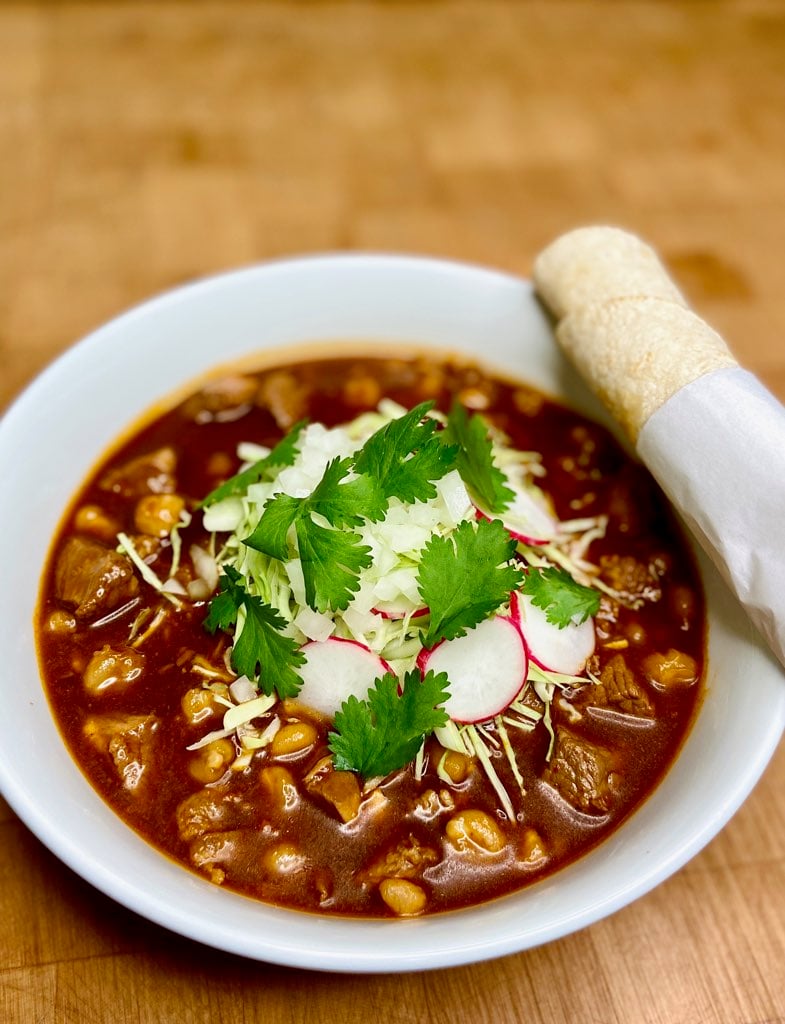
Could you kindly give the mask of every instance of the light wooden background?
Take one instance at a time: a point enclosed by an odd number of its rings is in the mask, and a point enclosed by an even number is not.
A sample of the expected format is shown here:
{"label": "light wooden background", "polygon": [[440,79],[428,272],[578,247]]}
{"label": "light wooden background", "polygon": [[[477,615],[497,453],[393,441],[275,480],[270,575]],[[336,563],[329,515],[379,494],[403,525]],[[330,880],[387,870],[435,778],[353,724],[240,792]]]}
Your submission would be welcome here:
{"label": "light wooden background", "polygon": [[[282,254],[353,248],[427,253],[480,262],[527,275],[536,252],[561,231],[587,222],[611,222],[634,229],[658,246],[699,311],[722,332],[743,362],[785,400],[785,3],[749,2],[361,2],[346,3],[0,3],[0,407],[72,340],[132,303],[196,275]],[[547,947],[482,965],[401,977],[325,976],[247,962],[172,936],[116,906],[59,864],[0,802],[0,1022],[137,1023],[160,1022],[352,1022],[695,1024],[785,1022],[785,750],[782,746],[752,798],[710,847],[662,887],[612,918]]]}

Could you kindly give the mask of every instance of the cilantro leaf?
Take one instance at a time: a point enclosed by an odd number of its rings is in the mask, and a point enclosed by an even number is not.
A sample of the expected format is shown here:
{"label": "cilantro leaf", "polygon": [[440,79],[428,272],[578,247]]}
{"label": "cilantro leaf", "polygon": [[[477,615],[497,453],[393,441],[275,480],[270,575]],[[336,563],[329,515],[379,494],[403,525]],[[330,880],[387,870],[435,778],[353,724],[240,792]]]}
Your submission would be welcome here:
{"label": "cilantro leaf", "polygon": [[310,519],[298,519],[296,526],[299,556],[304,578],[307,605],[318,611],[341,610],[347,607],[353,595],[359,588],[359,574],[361,569],[369,567],[372,561],[370,548],[363,544],[360,537],[351,531],[338,531],[321,526]]}
{"label": "cilantro leaf", "polygon": [[401,688],[396,676],[389,672],[376,681],[364,701],[350,696],[334,717],[335,730],[329,734],[328,741],[336,769],[358,772],[367,778],[387,775],[413,760],[427,735],[447,721],[448,716],[441,706],[448,697],[448,680],[446,674],[429,672],[421,679],[419,672],[415,670],[406,674]]}
{"label": "cilantro leaf", "polygon": [[407,503],[432,499],[437,493],[432,481],[440,479],[456,465],[457,447],[443,443],[435,433],[438,423],[425,415],[435,406],[432,400],[420,404],[402,416],[391,421],[375,432],[365,443],[355,458],[354,466],[358,473],[366,474],[376,480],[387,498],[394,496]]}
{"label": "cilantro leaf", "polygon": [[301,499],[297,499],[280,492],[267,502],[261,517],[251,534],[243,540],[245,544],[283,562],[289,558],[288,532],[293,523],[301,514]]}
{"label": "cilantro leaf", "polygon": [[581,623],[590,617],[596,615],[600,604],[600,592],[576,582],[565,569],[553,567],[547,567],[540,569],[530,569],[525,576],[520,590],[531,598],[533,604],[545,611],[547,620],[563,629],[572,622]]}
{"label": "cilantro leaf", "polygon": [[333,459],[327,466],[322,478],[309,497],[302,499],[304,511],[321,514],[333,527],[360,526],[364,517],[372,521],[377,521],[383,517],[387,507],[387,502],[376,480],[362,474],[352,481],[342,482],[350,470],[351,459]]}
{"label": "cilantro leaf", "polygon": [[239,673],[258,680],[259,685],[265,694],[270,695],[275,691],[281,699],[296,696],[302,685],[302,680],[295,668],[303,663],[304,657],[295,640],[280,632],[286,625],[285,621],[276,610],[256,597],[247,597],[244,603],[246,615],[239,637],[235,641],[232,651],[231,660],[233,666]]}
{"label": "cilantro leaf", "polygon": [[218,628],[226,629],[237,623],[240,608],[244,609],[245,615],[239,634],[236,633],[231,655],[232,666],[239,673],[256,680],[265,694],[270,695],[275,691],[281,699],[296,696],[303,683],[295,669],[304,662],[304,656],[295,641],[282,633],[286,623],[277,610],[247,592],[240,582],[242,575],[231,566],[224,566],[224,572],[219,579],[220,592],[213,600],[204,626],[213,634]]}
{"label": "cilantro leaf", "polygon": [[[310,495],[302,499],[279,494],[268,502],[256,526],[243,543],[278,560],[290,558],[289,531],[294,523],[299,557],[302,566],[307,604],[316,611],[341,610],[347,607],[353,595],[359,588],[359,572],[371,565],[371,553],[358,534],[346,527],[360,524],[364,518],[382,518],[386,507],[386,500],[373,479],[362,475],[353,480],[343,482],[350,470],[350,459],[334,459],[327,466],[321,479]],[[330,525],[326,526],[313,518],[315,513]]]}
{"label": "cilantro leaf", "polygon": [[485,512],[502,513],[514,498],[514,491],[507,485],[504,473],[493,463],[492,446],[487,423],[478,413],[469,417],[461,404],[455,401],[449,414],[445,431],[445,441],[458,444],[457,468],[472,497]]}
{"label": "cilantro leaf", "polygon": [[238,570],[227,565],[219,579],[220,592],[211,600],[208,615],[205,621],[205,628],[211,633],[215,633],[217,629],[228,629],[236,623],[238,610],[242,606],[245,590],[238,584],[242,577]]}
{"label": "cilantro leaf", "polygon": [[433,537],[423,550],[418,575],[418,583],[422,600],[430,608],[430,624],[423,638],[423,645],[430,648],[439,640],[463,636],[467,630],[481,622],[509,600],[510,593],[521,582],[522,572],[510,563],[517,544],[499,520],[484,520],[465,521],[448,537]]}
{"label": "cilantro leaf", "polygon": [[271,470],[285,467],[293,464],[298,454],[297,444],[301,434],[307,424],[307,420],[301,420],[280,440],[266,456],[226,480],[198,503],[197,508],[204,508],[228,497],[243,494],[248,487],[269,475]]}

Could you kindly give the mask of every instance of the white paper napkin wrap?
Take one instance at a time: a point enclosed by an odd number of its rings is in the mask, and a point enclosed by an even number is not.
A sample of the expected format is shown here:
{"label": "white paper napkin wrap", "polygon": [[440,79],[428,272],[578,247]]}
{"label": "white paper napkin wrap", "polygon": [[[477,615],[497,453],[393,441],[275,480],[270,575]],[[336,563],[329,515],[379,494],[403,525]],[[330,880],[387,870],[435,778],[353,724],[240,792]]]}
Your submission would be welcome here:
{"label": "white paper napkin wrap", "polygon": [[667,494],[784,666],[785,662],[785,408],[748,372],[738,367],[713,371],[684,386],[647,419],[637,438],[637,452]]}

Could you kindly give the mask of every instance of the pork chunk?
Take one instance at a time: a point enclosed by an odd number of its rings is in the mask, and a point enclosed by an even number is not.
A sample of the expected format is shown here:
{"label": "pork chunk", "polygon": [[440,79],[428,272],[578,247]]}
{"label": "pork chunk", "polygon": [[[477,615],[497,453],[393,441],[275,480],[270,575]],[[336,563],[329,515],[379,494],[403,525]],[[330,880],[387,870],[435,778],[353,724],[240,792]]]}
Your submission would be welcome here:
{"label": "pork chunk", "polygon": [[148,776],[155,754],[155,740],[160,721],[153,715],[107,714],[88,716],[83,728],[84,735],[100,751],[110,757],[125,789],[131,792],[136,792]]}
{"label": "pork chunk", "polygon": [[188,797],[178,805],[176,814],[179,834],[183,840],[190,841],[210,833],[255,826],[260,824],[258,809],[240,794],[232,793],[220,788],[204,788]]}
{"label": "pork chunk", "polygon": [[57,598],[73,608],[78,619],[93,619],[101,617],[119,607],[137,595],[139,583],[130,560],[124,555],[95,540],[73,535],[65,543],[58,556],[55,571],[55,593]]}
{"label": "pork chunk", "polygon": [[306,788],[311,795],[320,797],[333,807],[345,823],[353,820],[359,812],[362,797],[357,777],[351,772],[334,770],[331,757],[327,756],[320,759],[304,778]]}
{"label": "pork chunk", "polygon": [[260,406],[268,409],[281,429],[288,430],[306,414],[308,393],[304,386],[295,375],[282,370],[270,373],[261,382],[258,399]]}
{"label": "pork chunk", "polygon": [[110,470],[100,480],[101,489],[117,494],[126,499],[139,498],[148,494],[160,494],[171,493],[176,490],[176,477],[177,457],[173,448],[167,446],[134,458],[123,465]]}
{"label": "pork chunk", "polygon": [[636,604],[644,600],[651,601],[658,601],[662,594],[658,575],[654,566],[640,562],[631,556],[620,556],[615,554],[601,557],[600,562],[601,578],[627,601]]}
{"label": "pork chunk", "polygon": [[370,863],[360,876],[360,881],[376,883],[387,877],[408,878],[417,878],[429,866],[438,862],[439,856],[436,850],[421,843],[415,835],[410,834],[395,846],[384,852]]}
{"label": "pork chunk", "polygon": [[224,421],[239,418],[255,403],[259,385],[254,377],[237,374],[207,382],[200,392],[194,395],[186,402],[184,412],[201,424],[215,419]]}
{"label": "pork chunk", "polygon": [[618,654],[609,660],[602,670],[599,683],[585,687],[585,694],[581,694],[582,702],[589,706],[606,708],[637,717],[650,718],[655,714],[650,698],[638,683],[622,655]]}
{"label": "pork chunk", "polygon": [[555,788],[560,795],[577,810],[589,814],[601,814],[609,811],[613,803],[615,792],[613,773],[615,765],[613,755],[604,748],[580,737],[565,727],[557,726],[555,743],[552,758],[543,775],[543,780]]}

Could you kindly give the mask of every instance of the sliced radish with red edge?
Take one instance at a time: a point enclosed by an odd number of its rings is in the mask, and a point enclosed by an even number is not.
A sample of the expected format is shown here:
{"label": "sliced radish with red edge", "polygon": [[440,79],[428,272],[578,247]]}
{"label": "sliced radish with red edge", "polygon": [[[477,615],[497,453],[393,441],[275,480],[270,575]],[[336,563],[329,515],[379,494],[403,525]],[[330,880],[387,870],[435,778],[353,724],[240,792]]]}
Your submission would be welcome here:
{"label": "sliced radish with red edge", "polygon": [[327,716],[333,717],[347,698],[352,695],[361,700],[365,699],[375,680],[391,670],[389,665],[366,646],[354,640],[335,637],[322,641],[310,641],[300,648],[306,659],[298,671],[304,683],[296,699]]}
{"label": "sliced radish with red edge", "polygon": [[485,620],[461,637],[443,641],[431,649],[422,651],[417,662],[421,672],[446,672],[449,680],[449,697],[443,706],[450,718],[459,723],[481,722],[493,718],[510,705],[522,688],[527,677],[528,663],[526,647],[517,623],[507,616],[496,616]]}
{"label": "sliced radish with red edge", "polygon": [[528,545],[543,545],[549,543],[555,536],[558,526],[558,519],[551,513],[544,498],[538,499],[537,495],[529,491],[515,491],[515,496],[511,503],[502,513],[492,515],[476,505],[476,510],[478,517],[490,519],[495,518],[500,520],[511,535],[518,541]]}
{"label": "sliced radish with red edge", "polygon": [[580,624],[571,623],[561,628],[548,620],[546,612],[534,604],[528,595],[517,592],[512,595],[511,612],[518,622],[532,660],[544,669],[565,675],[578,675],[584,670],[587,660],[594,653],[596,639],[593,619],[589,618]]}

